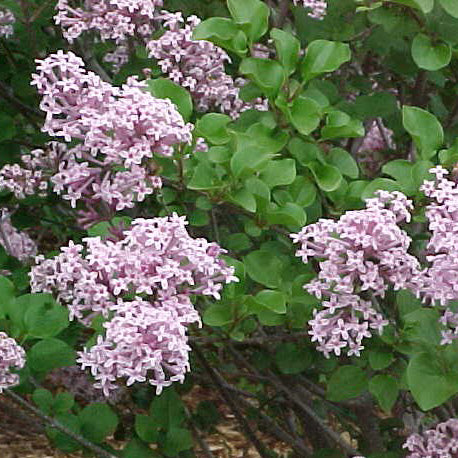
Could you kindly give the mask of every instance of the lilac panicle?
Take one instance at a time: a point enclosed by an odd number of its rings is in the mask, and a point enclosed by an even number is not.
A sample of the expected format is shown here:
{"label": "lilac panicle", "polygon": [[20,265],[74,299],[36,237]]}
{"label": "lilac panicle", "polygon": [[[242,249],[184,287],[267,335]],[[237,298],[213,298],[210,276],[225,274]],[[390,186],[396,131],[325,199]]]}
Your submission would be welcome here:
{"label": "lilac panicle", "polygon": [[142,200],[161,186],[160,178],[152,173],[149,166],[154,154],[172,156],[175,146],[191,142],[192,124],[186,124],[170,100],[155,98],[145,90],[146,84],[132,77],[120,88],[103,81],[95,73],[86,71],[83,60],[70,52],[59,51],[43,60],[38,60],[37,73],[32,76],[33,82],[42,96],[40,108],[47,113],[43,131],[54,137],[62,137],[66,142],[79,141],[77,145],[70,149],[51,179],[55,193],[62,194],[75,208],[77,201],[84,199],[87,205],[100,200],[117,211],[133,207],[134,203]]}
{"label": "lilac panicle", "polygon": [[190,299],[190,295],[204,295],[219,299],[222,285],[236,280],[233,269],[218,257],[225,252],[219,246],[204,239],[194,239],[187,234],[185,218],[174,215],[170,217],[133,220],[131,228],[123,232],[118,241],[103,240],[99,237],[90,237],[83,239],[83,245],[77,245],[72,242],[66,247],[61,248],[61,254],[52,259],[46,259],[42,256],[37,257],[37,265],[31,270],[31,286],[33,292],[45,292],[56,293],[58,300],[69,307],[71,319],[76,318],[87,324],[99,313],[109,320],[104,325],[106,329],[105,337],[100,336],[95,346],[81,352],[79,360],[83,367],[90,367],[99,387],[107,394],[113,389],[115,380],[126,377],[128,384],[147,381],[156,386],[158,392],[173,381],[183,381],[184,375],[189,369],[188,348],[186,328],[190,323],[200,323],[200,318]]}
{"label": "lilac panicle", "polygon": [[454,458],[458,456],[458,419],[450,419],[446,421],[438,424],[435,428],[427,430],[420,435],[416,433],[410,435],[402,447],[409,451],[405,458]]}
{"label": "lilac panicle", "polygon": [[97,31],[102,40],[112,39],[121,42],[132,36],[149,37],[153,31],[153,21],[157,9],[163,7],[163,0],[84,0],[81,7],[77,6],[79,2],[72,0],[59,0],[56,7],[58,12],[54,19],[56,23],[62,27],[64,36],[70,43],[87,31]]}
{"label": "lilac panicle", "polygon": [[13,26],[16,20],[12,12],[7,9],[0,9],[0,38],[8,38],[12,36],[14,32]]}
{"label": "lilac panicle", "polygon": [[19,375],[10,372],[12,369],[17,370],[24,367],[26,355],[24,349],[19,345],[18,345],[14,339],[9,337],[6,333],[0,331],[0,394],[5,389],[15,386],[19,383]]}
{"label": "lilac panicle", "polygon": [[363,347],[362,340],[372,335],[371,330],[376,330],[380,333],[388,322],[374,307],[377,298],[383,298],[388,287],[393,286],[396,290],[410,287],[412,278],[420,272],[420,267],[416,258],[407,252],[411,241],[406,232],[398,226],[398,222],[409,221],[412,204],[402,193],[394,192],[378,191],[378,197],[366,200],[366,209],[346,212],[338,221],[322,219],[318,222],[304,227],[299,234],[292,235],[294,242],[302,245],[296,254],[305,262],[317,258],[319,267],[318,277],[304,286],[307,291],[322,300],[323,310],[315,310],[313,319],[310,321],[312,341],[318,342],[318,349],[327,356],[333,352],[338,356],[345,347],[348,355],[359,355]]}
{"label": "lilac panicle", "polygon": [[311,18],[321,20],[326,16],[327,8],[327,2],[324,0],[293,0],[294,4],[297,5],[301,3],[303,7],[309,9],[310,11],[308,14]]}
{"label": "lilac panicle", "polygon": [[194,28],[200,23],[200,19],[195,16],[191,16],[185,20],[180,13],[163,13],[162,19],[166,32],[159,38],[148,42],[147,47],[150,53],[150,57],[154,57],[163,71],[171,80],[185,88],[190,92],[199,111],[217,110],[227,114],[236,119],[242,111],[252,108],[263,110],[267,110],[267,100],[257,99],[252,102],[244,102],[239,96],[240,87],[246,82],[242,79],[236,83],[231,76],[226,73],[224,65],[231,60],[226,52],[209,41],[203,40],[194,40],[192,36]]}

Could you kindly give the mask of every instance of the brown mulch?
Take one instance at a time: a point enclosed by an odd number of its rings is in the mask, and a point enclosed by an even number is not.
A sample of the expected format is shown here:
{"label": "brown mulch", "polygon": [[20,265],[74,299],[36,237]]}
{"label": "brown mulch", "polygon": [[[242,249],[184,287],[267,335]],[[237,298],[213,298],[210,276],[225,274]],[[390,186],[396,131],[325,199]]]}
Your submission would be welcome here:
{"label": "brown mulch", "polygon": [[[40,422],[8,398],[0,395],[0,458],[80,458],[84,455],[80,452],[68,454],[57,450],[52,447],[44,433],[44,429]],[[191,410],[202,400],[213,400],[217,404],[222,420],[214,427],[214,432],[201,434],[215,458],[258,458],[259,456],[254,447],[249,443],[241,432],[238,424],[231,412],[218,398],[218,394],[200,386],[195,386],[191,392],[185,396],[184,401]],[[266,447],[276,452],[285,457],[290,449],[283,444],[258,432],[258,436]],[[196,456],[200,458],[205,457],[196,440]],[[118,442],[110,441],[111,445],[118,449],[123,445]]]}

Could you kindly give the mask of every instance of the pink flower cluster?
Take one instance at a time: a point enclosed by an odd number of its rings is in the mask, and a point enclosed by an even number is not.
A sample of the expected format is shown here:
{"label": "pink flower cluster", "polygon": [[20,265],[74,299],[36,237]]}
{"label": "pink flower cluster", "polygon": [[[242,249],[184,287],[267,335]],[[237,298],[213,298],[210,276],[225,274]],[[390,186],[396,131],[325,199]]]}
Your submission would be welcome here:
{"label": "pink flower cluster", "polygon": [[312,10],[308,14],[311,18],[321,20],[325,17],[327,10],[327,2],[324,0],[293,0],[294,4],[297,5],[300,3],[304,6],[303,7]]}
{"label": "pink flower cluster", "polygon": [[434,429],[430,429],[421,434],[413,434],[409,436],[403,447],[409,451],[406,458],[453,458],[458,456],[458,419],[451,419],[445,422],[439,423]]}
{"label": "pink flower cluster", "polygon": [[27,233],[18,231],[12,224],[10,214],[4,207],[1,211],[0,222],[0,245],[2,245],[7,253],[12,256],[23,262],[31,260],[37,253],[37,246]]}
{"label": "pink flower cluster", "polygon": [[134,35],[141,37],[149,37],[153,31],[153,22],[157,8],[161,8],[164,0],[84,0],[83,7],[75,6],[76,0],[59,0],[56,7],[58,12],[54,19],[56,23],[61,25],[65,38],[71,42],[80,36],[83,32],[93,30],[97,31],[103,40],[112,39],[119,43]]}
{"label": "pink flower cluster", "polygon": [[425,301],[438,302],[445,308],[440,322],[448,329],[443,331],[443,343],[449,343],[458,337],[458,314],[446,307],[451,300],[458,300],[458,184],[444,177],[449,172],[440,165],[430,170],[437,177],[434,181],[426,180],[421,188],[425,195],[434,201],[426,208],[426,216],[429,221],[429,228],[431,232],[431,237],[427,247],[429,266],[422,276],[418,278],[415,290],[418,296],[422,296]]}
{"label": "pink flower cluster", "polygon": [[64,138],[66,142],[79,141],[77,145],[70,149],[64,160],[59,165],[59,170],[52,178],[55,192],[62,194],[75,208],[77,200],[102,201],[118,211],[133,207],[134,203],[142,200],[161,186],[161,180],[151,172],[149,165],[154,153],[165,156],[172,156],[176,145],[191,142],[192,124],[186,124],[170,100],[153,98],[145,89],[145,84],[132,77],[120,88],[111,85],[92,72],[86,71],[83,60],[70,52],[59,51],[43,60],[38,60],[38,74],[34,74],[32,83],[43,97],[40,106],[47,116],[42,130],[52,136]]}
{"label": "pink flower cluster", "polygon": [[402,193],[394,192],[378,191],[378,197],[366,201],[366,209],[346,212],[338,221],[322,219],[318,222],[304,227],[299,234],[292,235],[294,242],[302,245],[296,254],[306,263],[311,258],[318,259],[319,273],[316,279],[305,285],[305,289],[319,299],[325,299],[322,304],[325,309],[314,312],[314,318],[310,321],[312,341],[318,342],[318,349],[326,356],[333,352],[339,356],[343,348],[347,348],[347,355],[359,355],[363,347],[362,342],[363,338],[372,336],[370,330],[375,329],[380,333],[388,323],[375,308],[377,298],[383,298],[389,286],[399,289],[410,287],[412,278],[420,273],[420,266],[416,258],[407,252],[411,241],[406,232],[399,228],[398,223],[402,221],[409,221],[412,204]]}
{"label": "pink flower cluster", "polygon": [[257,99],[249,103],[242,100],[239,96],[240,87],[246,82],[242,79],[239,85],[226,73],[224,63],[231,61],[226,52],[212,43],[204,40],[193,40],[192,36],[194,28],[201,22],[195,15],[184,20],[181,13],[163,13],[164,26],[167,30],[159,39],[149,41],[147,45],[151,57],[157,59],[162,71],[174,82],[189,90],[196,104],[199,111],[207,111],[215,109],[227,114],[236,119],[242,111],[253,108],[261,111],[267,109],[267,100]]}
{"label": "pink flower cluster", "polygon": [[23,368],[25,364],[25,359],[26,355],[24,349],[19,345],[18,345],[14,339],[9,337],[6,333],[0,331],[0,394],[5,389],[17,385],[19,382],[19,375],[10,372],[13,368],[17,370]]}
{"label": "pink flower cluster", "polygon": [[8,38],[13,35],[14,31],[13,26],[15,22],[15,18],[11,11],[10,11],[6,9],[0,9],[0,38]]}
{"label": "pink flower cluster", "polygon": [[219,299],[223,283],[235,281],[233,269],[218,257],[223,251],[219,246],[204,239],[194,239],[187,234],[185,218],[174,215],[170,217],[134,220],[130,229],[125,231],[119,241],[103,240],[99,237],[85,238],[84,245],[76,245],[71,242],[68,247],[61,248],[62,253],[53,259],[46,259],[42,256],[37,257],[38,264],[31,270],[31,286],[33,292],[47,292],[56,293],[59,300],[68,306],[71,318],[76,318],[87,324],[97,315],[102,314],[107,320],[104,324],[106,331],[105,337],[99,336],[96,344],[80,353],[79,361],[83,368],[90,367],[99,387],[107,395],[113,389],[118,378],[127,378],[127,385],[146,381],[156,386],[158,393],[174,381],[183,381],[185,374],[189,369],[189,348],[186,335],[186,327],[192,323],[200,323],[199,315],[190,300],[190,295],[205,295]]}
{"label": "pink flower cluster", "polygon": [[367,132],[361,145],[358,151],[358,153],[366,152],[371,153],[385,150],[386,149],[395,149],[395,144],[393,140],[393,131],[385,127],[381,119],[379,119],[379,124],[377,121],[373,121]]}

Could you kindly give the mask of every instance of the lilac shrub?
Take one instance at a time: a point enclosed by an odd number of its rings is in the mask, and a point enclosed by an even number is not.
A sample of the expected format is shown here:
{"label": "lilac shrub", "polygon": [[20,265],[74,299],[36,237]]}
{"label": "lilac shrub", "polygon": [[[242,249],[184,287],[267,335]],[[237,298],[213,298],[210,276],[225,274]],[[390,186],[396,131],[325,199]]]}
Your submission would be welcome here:
{"label": "lilac shrub", "polygon": [[200,323],[199,314],[192,304],[190,295],[210,296],[219,299],[222,285],[236,280],[233,269],[218,257],[225,252],[219,246],[204,239],[194,239],[187,234],[185,218],[174,215],[170,217],[133,220],[131,229],[124,231],[119,241],[103,240],[99,237],[90,237],[83,239],[84,245],[71,243],[66,247],[61,248],[61,254],[52,259],[46,259],[42,256],[37,257],[37,265],[31,270],[31,285],[33,291],[55,293],[59,301],[68,307],[72,319],[76,318],[88,325],[99,314],[107,320],[104,324],[105,336],[99,336],[95,345],[79,353],[79,361],[83,367],[90,367],[99,387],[107,395],[117,386],[113,383],[120,378],[127,378],[127,385],[147,381],[156,387],[158,393],[174,381],[183,381],[185,374],[189,369],[189,347],[187,343],[186,328],[193,323]]}
{"label": "lilac shrub", "polygon": [[13,35],[14,31],[13,27],[16,20],[12,12],[7,9],[0,9],[0,38],[9,38]]}
{"label": "lilac shrub", "polygon": [[24,262],[31,261],[38,251],[36,244],[28,234],[17,229],[12,225],[10,213],[7,209],[0,209],[1,214],[0,219],[0,244],[10,256],[17,258],[19,261]]}

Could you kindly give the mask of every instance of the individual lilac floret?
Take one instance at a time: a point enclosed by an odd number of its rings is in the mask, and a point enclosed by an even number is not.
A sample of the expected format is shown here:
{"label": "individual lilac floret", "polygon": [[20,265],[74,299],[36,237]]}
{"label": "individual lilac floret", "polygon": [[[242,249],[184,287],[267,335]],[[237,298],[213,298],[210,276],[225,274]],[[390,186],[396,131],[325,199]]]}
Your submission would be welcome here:
{"label": "individual lilac floret", "polygon": [[84,199],[86,204],[96,201],[102,201],[117,211],[131,207],[161,186],[161,179],[152,173],[149,163],[155,153],[164,156],[173,156],[175,146],[191,142],[192,124],[186,124],[176,108],[169,99],[157,99],[145,90],[146,84],[132,77],[120,88],[104,82],[95,73],[86,71],[83,60],[70,52],[59,51],[43,60],[38,61],[38,74],[32,75],[33,82],[42,96],[41,109],[47,113],[43,130],[52,136],[63,137],[66,142],[75,140],[79,142],[59,164],[59,169],[52,178],[54,191],[62,195],[75,207],[78,200]]}
{"label": "individual lilac floret", "polygon": [[13,26],[15,22],[15,18],[11,11],[10,11],[6,9],[0,9],[0,38],[8,38],[13,35],[14,31]]}
{"label": "individual lilac floret", "polygon": [[29,235],[16,229],[12,224],[10,214],[5,208],[0,209],[1,216],[0,217],[0,243],[8,254],[16,258],[21,262],[25,262],[29,261],[36,256],[38,250],[36,245]]}
{"label": "individual lilac floret", "polygon": [[24,367],[26,354],[23,348],[19,345],[18,345],[14,339],[9,337],[6,333],[0,331],[0,394],[5,389],[12,387],[19,384],[19,377],[17,374],[11,373],[11,370],[18,370]]}
{"label": "individual lilac floret", "polygon": [[361,344],[364,337],[371,337],[371,328],[382,332],[384,326],[389,323],[373,307],[377,297],[383,298],[387,289],[392,286],[396,290],[410,287],[413,277],[419,273],[420,267],[416,258],[407,252],[411,241],[406,232],[398,226],[398,222],[409,221],[412,204],[402,193],[394,192],[378,191],[378,197],[366,201],[367,209],[347,212],[337,221],[322,219],[318,222],[304,227],[299,234],[292,235],[294,242],[302,245],[296,254],[306,263],[312,258],[318,259],[319,272],[317,278],[304,286],[307,291],[323,301],[323,310],[315,312],[314,317],[310,322],[312,340],[317,341],[319,345],[318,349],[327,356],[332,352],[339,356],[343,347],[349,355],[359,355],[360,350],[364,348]]}
{"label": "individual lilac floret", "polygon": [[52,259],[36,258],[38,264],[31,270],[31,286],[33,292],[46,292],[55,293],[60,301],[69,307],[71,319],[77,318],[87,325],[99,313],[111,321],[105,322],[106,336],[99,338],[95,346],[82,352],[79,360],[84,367],[91,367],[92,373],[105,394],[112,390],[115,380],[127,376],[127,384],[148,380],[160,390],[174,381],[182,381],[189,366],[186,326],[192,323],[200,323],[200,318],[190,299],[191,295],[204,295],[219,299],[223,284],[235,281],[234,270],[218,257],[225,252],[219,246],[204,239],[194,239],[187,234],[185,218],[175,214],[169,217],[133,220],[131,228],[121,233],[118,241],[102,240],[99,236],[83,239],[84,245],[76,245],[71,242],[68,247],[61,248],[62,253]]}
{"label": "individual lilac floret", "polygon": [[200,23],[200,19],[195,16],[191,16],[185,20],[180,13],[173,14],[164,12],[163,18],[166,31],[160,38],[150,41],[147,46],[150,53],[150,57],[154,57],[165,74],[176,83],[189,90],[199,111],[218,110],[229,115],[234,118],[238,117],[242,111],[249,109],[267,110],[267,100],[257,99],[252,102],[244,102],[239,96],[240,87],[226,71],[224,65],[231,60],[226,52],[209,41],[192,39],[193,29]]}
{"label": "individual lilac floret", "polygon": [[416,433],[409,436],[403,446],[406,449],[411,453],[406,454],[406,458],[455,458],[458,454],[458,419],[451,419],[445,422],[440,423],[433,429],[426,430],[422,435]]}
{"label": "individual lilac floret", "polygon": [[311,10],[308,14],[308,16],[314,19],[322,20],[325,16],[327,11],[327,2],[324,0],[293,0],[295,5],[302,4],[304,8],[307,8]]}
{"label": "individual lilac floret", "polygon": [[425,195],[434,201],[426,207],[426,216],[429,222],[429,229],[432,235],[427,246],[427,261],[431,262],[427,270],[418,278],[414,291],[426,301],[437,302],[445,308],[441,321],[447,329],[442,332],[443,339],[442,344],[449,343],[454,339],[458,338],[458,314],[447,308],[449,301],[458,300],[458,187],[456,183],[444,177],[449,173],[445,168],[438,166],[429,171],[436,176],[436,180],[425,180],[421,188]]}
{"label": "individual lilac floret", "polygon": [[149,37],[154,30],[152,26],[156,11],[163,6],[163,0],[84,0],[82,7],[77,6],[79,2],[72,0],[59,0],[56,7],[58,12],[54,19],[56,23],[62,27],[64,36],[70,43],[86,31],[96,31],[100,36],[102,40],[114,39],[118,42],[123,41],[132,36]]}

